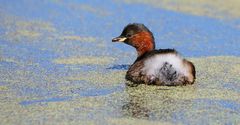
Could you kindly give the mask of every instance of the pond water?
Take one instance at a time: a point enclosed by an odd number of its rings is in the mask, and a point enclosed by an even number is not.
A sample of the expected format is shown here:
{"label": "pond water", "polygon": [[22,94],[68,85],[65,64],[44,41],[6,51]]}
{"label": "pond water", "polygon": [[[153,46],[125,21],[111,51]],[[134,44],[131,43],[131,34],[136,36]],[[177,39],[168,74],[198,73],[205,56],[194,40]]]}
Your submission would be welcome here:
{"label": "pond water", "polygon": [[[145,0],[106,0],[102,1],[94,0],[89,1],[77,0],[72,1],[52,0],[33,1],[29,0],[15,0],[7,1],[1,0],[0,5],[0,106],[0,124],[100,124],[119,125],[132,124],[235,124],[240,123],[240,20],[240,4],[238,0],[212,2],[205,0],[198,0],[193,2],[189,0],[181,0],[177,1],[171,0]],[[119,35],[126,24],[135,22],[144,23],[154,34],[157,48],[175,48],[186,58],[194,62],[197,72],[196,84],[179,87],[149,86],[143,85],[135,87],[125,86],[125,73],[136,57],[136,52],[131,46],[111,42],[112,38]]]}

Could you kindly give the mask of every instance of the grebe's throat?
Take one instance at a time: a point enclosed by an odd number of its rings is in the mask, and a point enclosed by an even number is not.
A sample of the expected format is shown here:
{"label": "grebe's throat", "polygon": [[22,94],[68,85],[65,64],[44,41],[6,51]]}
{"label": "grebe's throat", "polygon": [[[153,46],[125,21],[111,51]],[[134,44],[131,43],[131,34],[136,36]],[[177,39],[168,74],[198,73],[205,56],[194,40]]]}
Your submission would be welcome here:
{"label": "grebe's throat", "polygon": [[141,32],[139,33],[132,38],[131,40],[135,42],[132,43],[132,46],[136,48],[138,56],[139,57],[145,53],[151,51],[155,49],[155,45],[154,38],[152,34],[148,32]]}

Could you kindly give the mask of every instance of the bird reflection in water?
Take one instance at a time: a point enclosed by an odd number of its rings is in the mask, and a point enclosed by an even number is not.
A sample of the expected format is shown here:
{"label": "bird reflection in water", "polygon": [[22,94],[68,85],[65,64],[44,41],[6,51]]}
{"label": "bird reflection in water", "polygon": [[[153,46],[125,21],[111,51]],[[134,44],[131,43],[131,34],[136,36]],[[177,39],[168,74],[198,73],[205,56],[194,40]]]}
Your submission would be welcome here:
{"label": "bird reflection in water", "polygon": [[139,97],[135,96],[131,96],[133,97],[130,97],[130,99],[128,103],[122,106],[122,109],[124,113],[124,115],[130,116],[136,118],[141,118],[148,119],[150,117],[151,113],[151,111],[146,107],[145,107],[143,103],[144,103],[143,100],[139,100]]}
{"label": "bird reflection in water", "polygon": [[169,93],[171,93],[173,88],[168,89],[164,88],[163,89],[159,88],[148,90],[150,88],[146,88],[146,86],[140,86],[136,87],[127,87],[126,90],[129,96],[128,98],[128,102],[123,105],[122,108],[123,115],[127,117],[150,120],[157,120],[164,121],[175,122],[180,119],[184,119],[184,115],[185,109],[187,110],[192,108],[192,104],[191,101],[187,100],[181,100],[173,98]]}
{"label": "bird reflection in water", "polygon": [[114,65],[110,67],[106,68],[108,69],[115,70],[129,70],[127,69],[131,66],[126,64],[122,64],[120,65]]}

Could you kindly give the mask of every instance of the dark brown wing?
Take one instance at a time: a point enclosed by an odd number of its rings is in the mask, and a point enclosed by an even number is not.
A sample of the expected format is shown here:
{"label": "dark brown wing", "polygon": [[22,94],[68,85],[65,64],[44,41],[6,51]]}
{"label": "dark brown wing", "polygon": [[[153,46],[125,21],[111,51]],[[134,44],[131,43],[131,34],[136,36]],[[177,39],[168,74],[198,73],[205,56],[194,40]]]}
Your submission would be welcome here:
{"label": "dark brown wing", "polygon": [[139,84],[143,83],[142,78],[141,80],[142,76],[141,78],[142,75],[141,70],[143,68],[144,64],[143,65],[143,60],[139,60],[141,61],[138,61],[131,65],[128,71],[127,72],[125,77],[126,79],[127,80],[135,83],[139,83]]}

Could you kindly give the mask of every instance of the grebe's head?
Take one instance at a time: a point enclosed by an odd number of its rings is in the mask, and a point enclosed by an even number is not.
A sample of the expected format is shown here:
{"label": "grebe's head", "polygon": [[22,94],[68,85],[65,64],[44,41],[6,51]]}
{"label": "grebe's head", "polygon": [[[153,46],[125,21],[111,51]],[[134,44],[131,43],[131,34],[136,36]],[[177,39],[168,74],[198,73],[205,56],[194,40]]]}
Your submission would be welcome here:
{"label": "grebe's head", "polygon": [[134,24],[128,24],[123,30],[120,36],[112,39],[112,42],[123,42],[136,48],[137,52],[138,52],[138,56],[140,56],[145,53],[154,49],[155,49],[155,45],[154,38],[152,33],[145,25],[137,23],[132,23]]}

